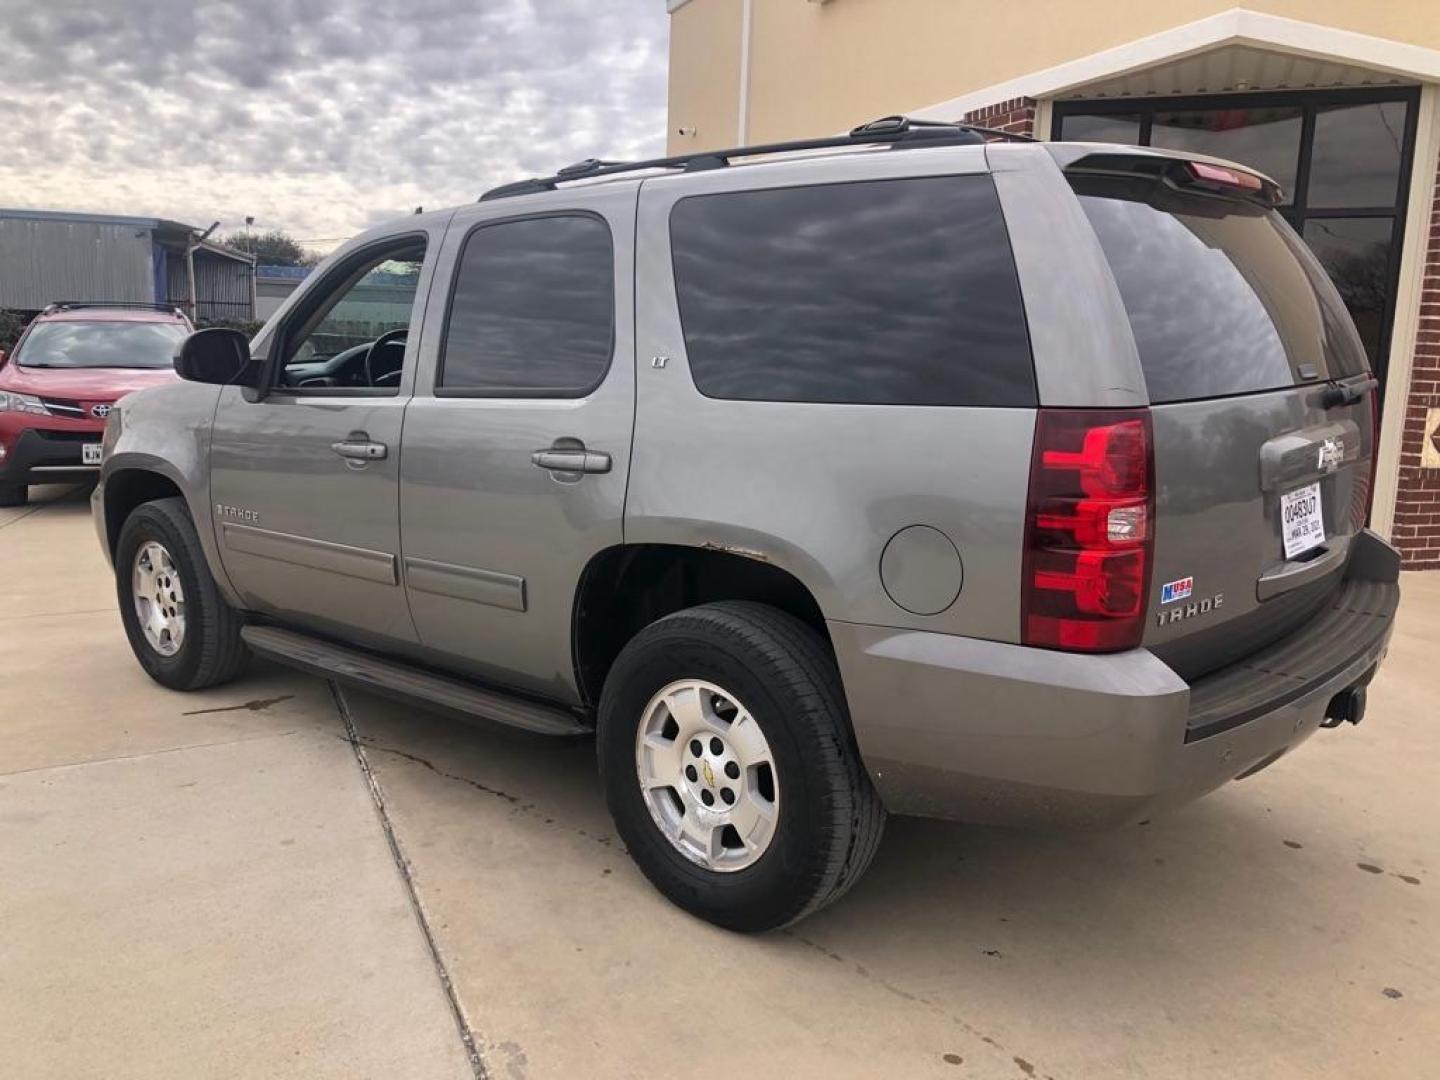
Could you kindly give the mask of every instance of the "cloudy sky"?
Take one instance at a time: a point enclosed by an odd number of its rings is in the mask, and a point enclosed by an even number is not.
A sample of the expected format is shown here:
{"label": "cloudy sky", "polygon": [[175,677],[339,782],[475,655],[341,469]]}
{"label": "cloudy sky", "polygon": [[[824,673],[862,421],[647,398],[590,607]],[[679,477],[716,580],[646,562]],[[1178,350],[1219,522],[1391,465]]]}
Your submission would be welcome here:
{"label": "cloudy sky", "polygon": [[322,250],[369,225],[409,211],[471,201],[489,185],[547,171],[581,158],[650,156],[663,150],[667,25],[662,0],[26,0],[0,0],[0,111],[6,130],[0,161],[0,206],[101,211],[173,218],[203,226],[218,218],[225,233],[253,214],[257,228],[281,228]]}

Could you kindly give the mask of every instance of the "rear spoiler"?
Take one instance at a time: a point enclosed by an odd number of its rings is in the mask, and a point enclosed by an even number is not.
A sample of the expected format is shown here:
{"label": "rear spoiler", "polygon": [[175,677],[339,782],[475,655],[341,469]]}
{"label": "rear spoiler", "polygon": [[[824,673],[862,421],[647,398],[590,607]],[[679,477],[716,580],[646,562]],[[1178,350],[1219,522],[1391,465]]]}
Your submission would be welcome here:
{"label": "rear spoiler", "polygon": [[1271,209],[1284,203],[1284,192],[1277,183],[1264,175],[1233,164],[1207,160],[1114,151],[1097,151],[1084,154],[1061,166],[1067,176],[1158,182],[1178,193],[1188,195],[1212,195],[1232,199],[1241,199]]}

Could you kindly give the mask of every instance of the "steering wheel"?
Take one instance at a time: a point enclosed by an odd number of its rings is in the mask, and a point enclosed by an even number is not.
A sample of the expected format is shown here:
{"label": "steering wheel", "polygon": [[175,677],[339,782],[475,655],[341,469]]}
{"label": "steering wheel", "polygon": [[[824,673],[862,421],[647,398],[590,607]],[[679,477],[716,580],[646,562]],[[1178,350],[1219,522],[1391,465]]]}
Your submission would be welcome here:
{"label": "steering wheel", "polygon": [[372,387],[398,383],[402,368],[400,366],[388,371],[383,371],[377,376],[372,367],[373,360],[381,348],[406,341],[409,327],[402,327],[387,332],[381,335],[371,343],[366,353],[363,366],[367,384]]}

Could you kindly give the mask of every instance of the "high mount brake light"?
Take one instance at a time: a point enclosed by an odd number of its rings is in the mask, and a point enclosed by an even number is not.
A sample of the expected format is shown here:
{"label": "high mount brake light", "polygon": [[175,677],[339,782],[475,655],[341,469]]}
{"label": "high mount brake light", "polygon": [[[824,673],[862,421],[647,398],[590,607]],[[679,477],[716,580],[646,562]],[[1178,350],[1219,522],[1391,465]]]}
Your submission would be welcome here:
{"label": "high mount brake light", "polygon": [[1260,192],[1263,188],[1263,182],[1258,176],[1226,167],[1200,162],[1187,162],[1188,169],[1196,180],[1229,187],[1234,187],[1253,192]]}
{"label": "high mount brake light", "polygon": [[1024,644],[1075,651],[1115,651],[1137,646],[1142,638],[1153,550],[1154,492],[1151,418],[1148,410],[1042,410],[1038,411],[1030,481],[1022,586],[1022,639]]}

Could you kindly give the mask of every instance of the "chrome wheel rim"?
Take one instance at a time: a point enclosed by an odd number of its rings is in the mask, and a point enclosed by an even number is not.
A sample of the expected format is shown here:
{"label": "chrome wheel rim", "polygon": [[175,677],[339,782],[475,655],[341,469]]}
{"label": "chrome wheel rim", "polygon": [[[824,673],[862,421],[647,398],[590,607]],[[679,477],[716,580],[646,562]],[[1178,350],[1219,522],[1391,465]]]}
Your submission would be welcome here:
{"label": "chrome wheel rim", "polygon": [[712,871],[735,872],[754,864],[765,852],[774,838],[779,812],[778,775],[770,747],[757,721],[733,694],[710,682],[682,679],[661,689],[645,707],[637,732],[636,753],[637,773],[644,801],[655,824],[671,845],[690,861]]}
{"label": "chrome wheel rim", "polygon": [[185,600],[179,570],[167,549],[157,541],[146,541],[136,553],[132,570],[132,598],[138,623],[150,647],[163,656],[174,656],[183,645],[185,633]]}

